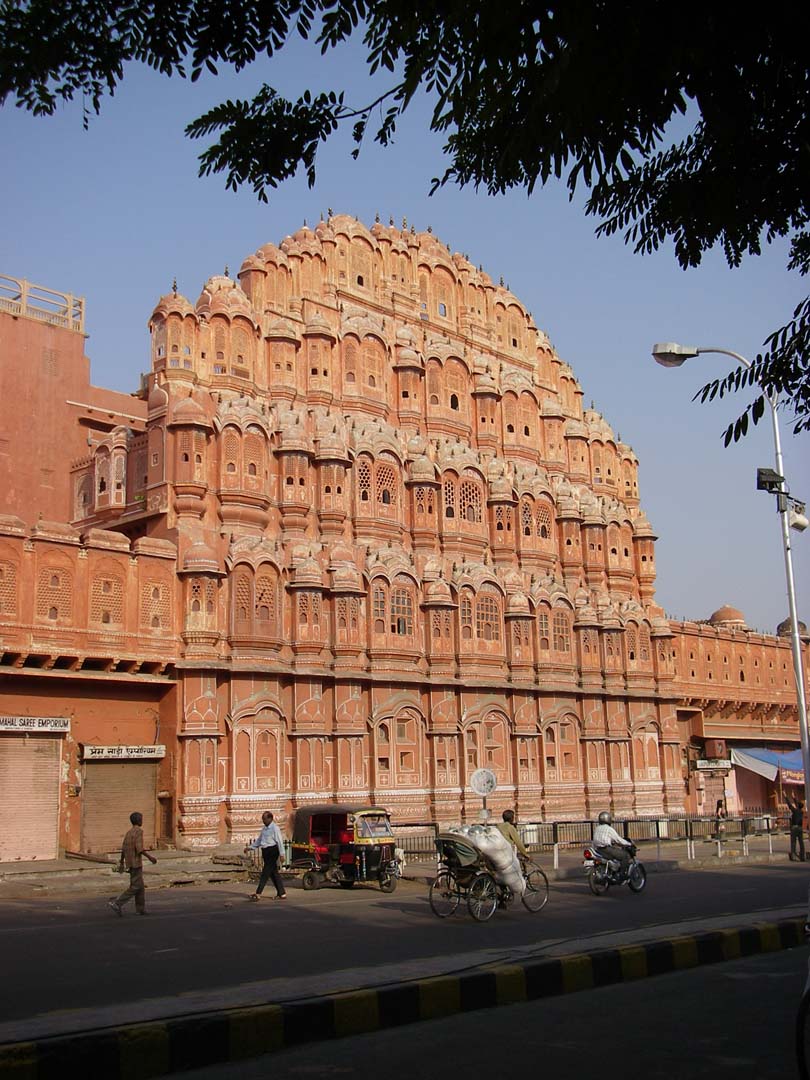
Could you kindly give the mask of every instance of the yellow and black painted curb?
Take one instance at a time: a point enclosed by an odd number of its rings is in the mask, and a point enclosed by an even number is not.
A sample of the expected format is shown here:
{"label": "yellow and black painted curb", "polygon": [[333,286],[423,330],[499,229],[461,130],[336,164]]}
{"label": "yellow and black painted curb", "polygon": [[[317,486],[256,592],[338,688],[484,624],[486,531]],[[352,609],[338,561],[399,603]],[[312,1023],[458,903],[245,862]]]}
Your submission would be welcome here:
{"label": "yellow and black painted curb", "polygon": [[554,958],[531,959],[519,963],[478,968],[470,972],[420,979],[405,983],[353,991],[298,1002],[237,1008],[94,1030],[29,1042],[0,1044],[0,1077],[21,1080],[62,1080],[67,1075],[99,1076],[109,1080],[142,1080],[194,1068],[240,1060],[313,1041],[354,1035],[465,1012],[570,993],[748,956],[792,948],[805,943],[804,920],[795,918]]}

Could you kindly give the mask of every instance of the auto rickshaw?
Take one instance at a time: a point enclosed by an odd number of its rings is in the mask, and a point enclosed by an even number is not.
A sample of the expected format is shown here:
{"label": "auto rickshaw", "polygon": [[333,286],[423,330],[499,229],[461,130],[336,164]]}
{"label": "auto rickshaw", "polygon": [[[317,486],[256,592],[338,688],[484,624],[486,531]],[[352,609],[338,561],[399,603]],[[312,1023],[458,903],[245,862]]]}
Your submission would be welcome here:
{"label": "auto rickshaw", "polygon": [[330,804],[297,808],[294,812],[289,868],[303,871],[302,885],[305,890],[317,889],[326,882],[335,882],[345,889],[352,888],[356,882],[376,881],[383,892],[390,893],[395,890],[400,867],[395,856],[395,841],[388,812],[380,807],[352,807]]}

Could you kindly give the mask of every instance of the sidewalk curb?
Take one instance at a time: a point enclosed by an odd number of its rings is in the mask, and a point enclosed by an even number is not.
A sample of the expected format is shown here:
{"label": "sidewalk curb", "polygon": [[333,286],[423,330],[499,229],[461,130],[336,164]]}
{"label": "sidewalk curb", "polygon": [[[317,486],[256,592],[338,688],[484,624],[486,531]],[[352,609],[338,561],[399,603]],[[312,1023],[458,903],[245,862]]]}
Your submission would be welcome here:
{"label": "sidewalk curb", "polygon": [[144,1080],[184,1070],[246,1059],[304,1043],[354,1035],[480,1009],[540,999],[764,953],[793,948],[805,943],[803,918],[787,918],[775,923],[764,923],[553,958],[539,958],[516,963],[488,965],[467,972],[413,980],[409,982],[330,995],[293,1003],[229,1009],[77,1033],[73,1035],[0,1045],[0,1076],[17,1080],[61,1080],[66,1075],[101,1075],[107,1080]]}

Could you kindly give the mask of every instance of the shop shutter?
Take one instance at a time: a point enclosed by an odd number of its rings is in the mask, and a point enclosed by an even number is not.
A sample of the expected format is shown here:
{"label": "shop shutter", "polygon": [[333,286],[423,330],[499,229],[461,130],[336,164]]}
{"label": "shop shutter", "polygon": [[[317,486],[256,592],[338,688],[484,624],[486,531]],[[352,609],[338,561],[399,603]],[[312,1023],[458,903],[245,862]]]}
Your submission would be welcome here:
{"label": "shop shutter", "polygon": [[57,736],[0,734],[0,854],[0,862],[16,860],[51,859],[58,857],[58,833],[61,738]]}
{"label": "shop shutter", "polygon": [[134,810],[143,814],[144,841],[147,848],[152,847],[155,841],[155,823],[157,762],[119,761],[86,762],[84,770],[82,833],[82,851],[90,853],[110,853],[120,851],[123,836],[130,827],[129,816]]}

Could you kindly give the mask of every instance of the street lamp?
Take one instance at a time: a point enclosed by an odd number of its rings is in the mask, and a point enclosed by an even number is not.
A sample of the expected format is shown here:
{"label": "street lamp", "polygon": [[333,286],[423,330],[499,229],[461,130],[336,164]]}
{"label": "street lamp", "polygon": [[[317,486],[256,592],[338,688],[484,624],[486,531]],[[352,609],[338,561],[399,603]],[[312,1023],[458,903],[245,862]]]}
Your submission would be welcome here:
{"label": "street lamp", "polygon": [[[810,744],[802,656],[802,650],[796,604],[791,552],[790,527],[803,531],[808,525],[804,505],[791,498],[785,480],[777,410],[779,394],[772,394],[760,387],[771,409],[775,454],[775,470],[758,469],[757,488],[776,494],[780,519],[789,611],[790,631],[805,785],[805,805],[810,813]],[[729,356],[748,369],[752,367],[751,363],[738,353],[719,347],[693,347],[671,342],[654,344],[652,354],[657,363],[665,367],[679,367],[687,360],[704,353],[716,353]]]}

